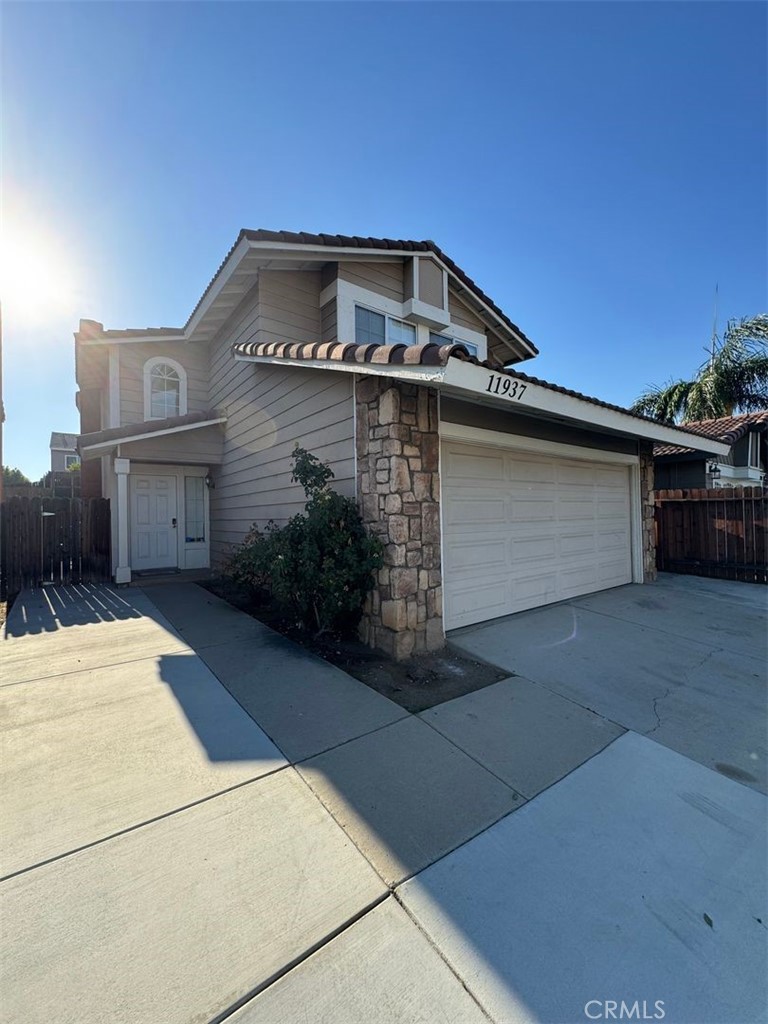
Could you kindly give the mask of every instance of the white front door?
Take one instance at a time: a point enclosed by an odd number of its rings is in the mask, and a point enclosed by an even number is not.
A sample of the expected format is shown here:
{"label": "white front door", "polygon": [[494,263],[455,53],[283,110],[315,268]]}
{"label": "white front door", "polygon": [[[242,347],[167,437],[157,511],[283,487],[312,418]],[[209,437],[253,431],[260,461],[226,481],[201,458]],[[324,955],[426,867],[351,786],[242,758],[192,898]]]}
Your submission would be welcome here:
{"label": "white front door", "polygon": [[131,475],[131,568],[135,571],[158,568],[174,568],[178,566],[176,476]]}

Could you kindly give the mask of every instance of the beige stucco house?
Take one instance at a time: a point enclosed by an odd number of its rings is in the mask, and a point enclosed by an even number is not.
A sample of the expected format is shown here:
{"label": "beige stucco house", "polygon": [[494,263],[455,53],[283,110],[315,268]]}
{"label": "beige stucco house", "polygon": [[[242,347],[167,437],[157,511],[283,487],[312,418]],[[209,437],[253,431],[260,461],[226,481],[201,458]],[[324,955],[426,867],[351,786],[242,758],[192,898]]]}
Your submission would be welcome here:
{"label": "beige stucco house", "polygon": [[138,572],[219,567],[252,524],[282,523],[302,508],[302,491],[291,482],[290,454],[298,442],[332,466],[337,489],[358,499],[365,522],[385,543],[385,559],[362,624],[368,640],[399,657],[443,644],[445,630],[653,576],[653,443],[681,444],[709,455],[725,454],[725,445],[695,432],[665,426],[519,372],[517,366],[538,352],[520,328],[433,242],[243,230],[183,327],[113,331],[86,319],[75,336],[84,491],[112,499],[114,581],[127,584]]}

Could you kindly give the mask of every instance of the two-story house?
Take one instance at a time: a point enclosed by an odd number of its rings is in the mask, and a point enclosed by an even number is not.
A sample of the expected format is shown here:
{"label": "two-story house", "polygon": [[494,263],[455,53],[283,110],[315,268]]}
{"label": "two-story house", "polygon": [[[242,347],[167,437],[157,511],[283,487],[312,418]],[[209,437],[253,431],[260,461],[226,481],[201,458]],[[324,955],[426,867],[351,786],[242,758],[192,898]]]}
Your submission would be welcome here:
{"label": "two-story house", "polygon": [[283,523],[302,508],[303,493],[291,480],[290,454],[297,442],[331,464],[337,489],[358,499],[365,522],[384,542],[384,562],[362,624],[368,640],[398,657],[442,645],[446,629],[654,576],[652,444],[675,443],[713,455],[726,452],[718,441],[639,417],[620,408],[523,374],[515,366],[538,353],[524,333],[435,243],[243,229],[183,327],[112,331],[85,319],[75,337],[84,489],[112,499],[114,580],[127,584],[137,572],[168,568],[220,567],[252,524]]}
{"label": "two-story house", "polygon": [[63,472],[80,463],[80,456],[77,451],[78,435],[64,432],[52,432],[49,444],[50,452],[50,470],[54,472]]}
{"label": "two-story house", "polygon": [[706,458],[701,452],[682,445],[659,444],[654,446],[655,474],[656,485],[658,489],[700,488],[759,487],[764,483],[768,469],[768,410],[689,423],[687,427],[728,445],[728,454],[715,458]]}

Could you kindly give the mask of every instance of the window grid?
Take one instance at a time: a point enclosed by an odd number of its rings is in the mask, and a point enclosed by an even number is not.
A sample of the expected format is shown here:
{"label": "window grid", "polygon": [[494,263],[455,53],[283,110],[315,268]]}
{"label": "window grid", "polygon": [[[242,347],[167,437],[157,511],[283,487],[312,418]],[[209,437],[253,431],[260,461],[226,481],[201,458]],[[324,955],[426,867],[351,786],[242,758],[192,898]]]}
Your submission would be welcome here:
{"label": "window grid", "polygon": [[417,333],[414,325],[356,305],[355,310],[355,339],[357,344],[396,344],[415,345],[417,340]]}
{"label": "window grid", "polygon": [[150,378],[150,409],[152,417],[162,419],[178,415],[180,404],[180,376],[173,367],[165,363],[154,365],[151,371]]}
{"label": "window grid", "polygon": [[452,344],[459,344],[465,347],[472,356],[478,357],[479,350],[477,345],[462,339],[430,332],[430,341],[439,345]]}
{"label": "window grid", "polygon": [[205,512],[204,481],[202,477],[185,477],[185,543],[199,543],[205,541]]}

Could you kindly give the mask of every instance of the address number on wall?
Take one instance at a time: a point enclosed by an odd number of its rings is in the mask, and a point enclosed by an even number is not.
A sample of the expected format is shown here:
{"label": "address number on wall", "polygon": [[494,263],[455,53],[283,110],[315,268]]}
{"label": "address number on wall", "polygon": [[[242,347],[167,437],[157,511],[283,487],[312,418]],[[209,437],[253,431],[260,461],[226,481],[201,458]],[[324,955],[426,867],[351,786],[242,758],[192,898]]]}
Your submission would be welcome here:
{"label": "address number on wall", "polygon": [[490,374],[488,384],[486,391],[491,394],[505,396],[512,400],[521,401],[528,386],[517,379],[507,376],[503,376],[495,374]]}

